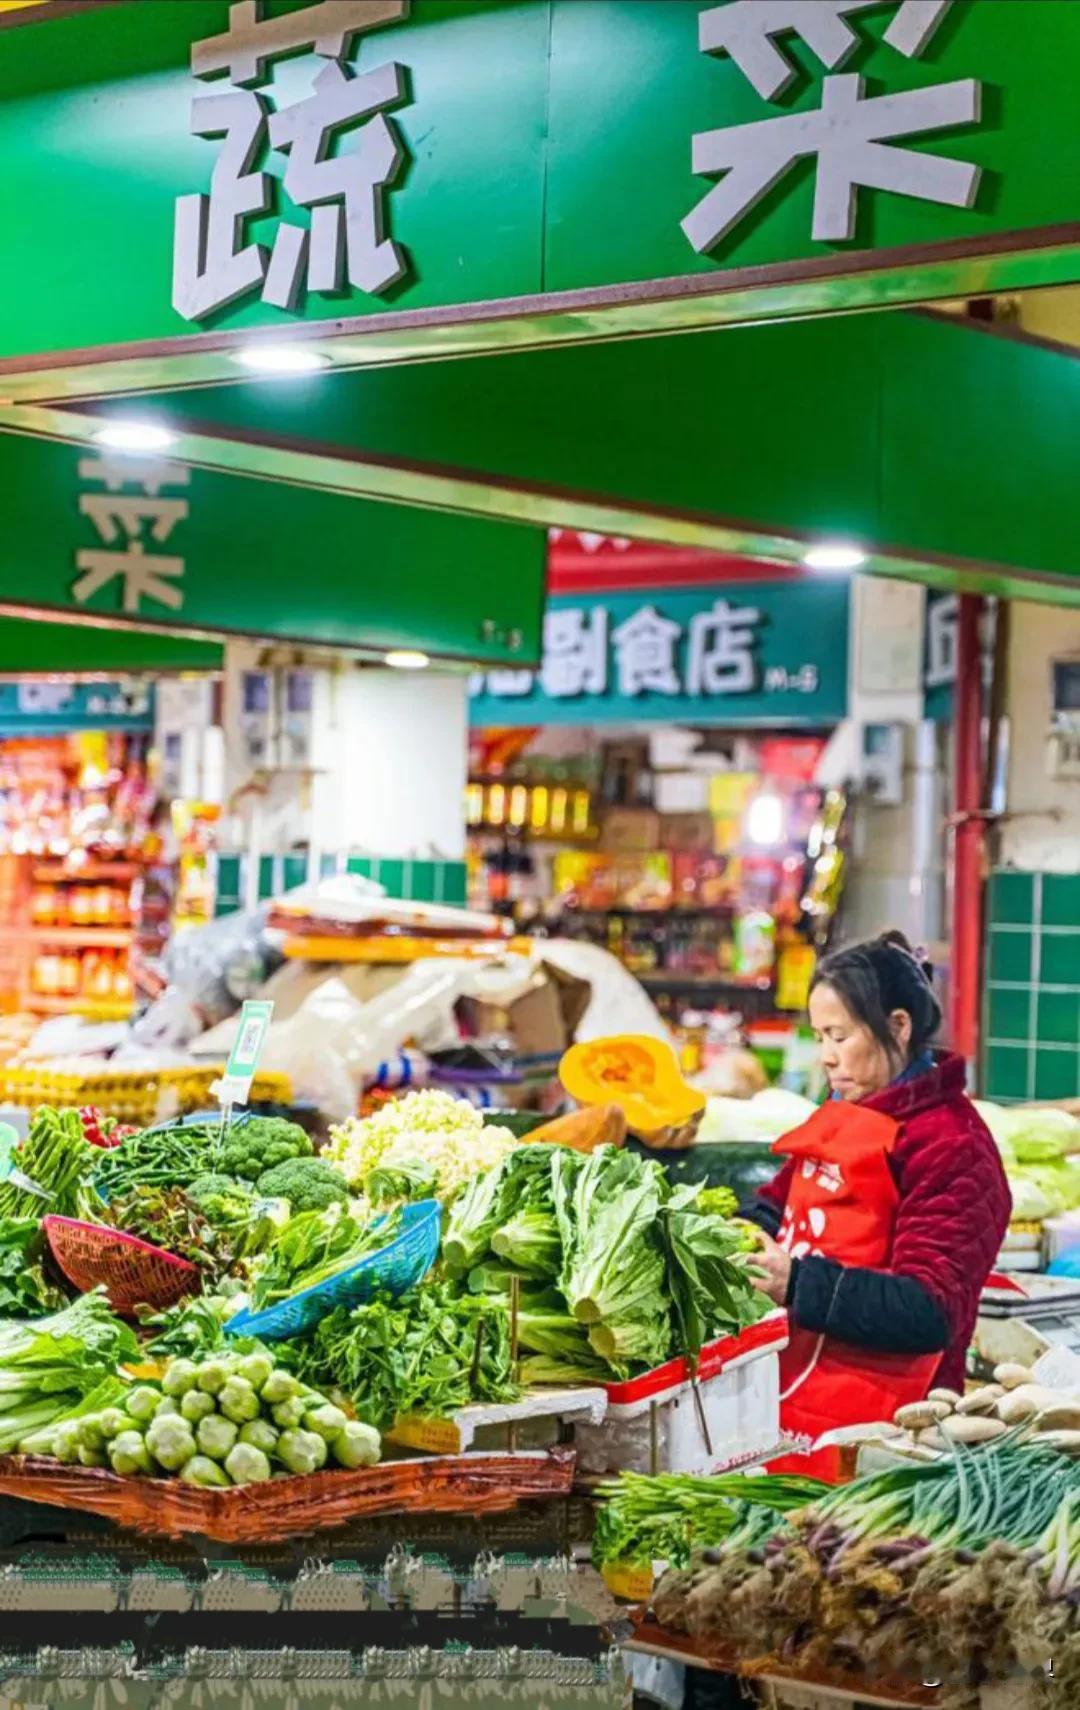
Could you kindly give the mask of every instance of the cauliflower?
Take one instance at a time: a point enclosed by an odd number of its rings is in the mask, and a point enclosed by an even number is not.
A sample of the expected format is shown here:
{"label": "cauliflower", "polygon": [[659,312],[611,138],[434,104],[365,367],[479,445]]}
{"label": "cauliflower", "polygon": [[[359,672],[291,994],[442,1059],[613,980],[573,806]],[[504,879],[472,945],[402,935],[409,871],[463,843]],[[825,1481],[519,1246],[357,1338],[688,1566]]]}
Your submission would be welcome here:
{"label": "cauliflower", "polygon": [[323,1403],[307,1411],[303,1419],[303,1425],[306,1430],[315,1432],[330,1443],[348,1424],[347,1415],[338,1407],[328,1402]]}
{"label": "cauliflower", "polygon": [[184,1466],[180,1474],[182,1481],[201,1487],[230,1487],[231,1481],[223,1468],[212,1459],[204,1455],[196,1454]]}
{"label": "cauliflower", "polygon": [[193,1425],[217,1411],[214,1397],[199,1389],[194,1389],[183,1395],[180,1406],[181,1416]]}
{"label": "cauliflower", "polygon": [[149,1474],[153,1469],[147,1444],[137,1430],[127,1430],[117,1435],[111,1442],[109,1448],[109,1459],[114,1472],[123,1476],[139,1474]]}
{"label": "cauliflower", "polygon": [[270,1463],[265,1453],[251,1444],[238,1442],[230,1451],[225,1460],[225,1468],[234,1484],[238,1485],[269,1480],[271,1476]]}
{"label": "cauliflower", "polygon": [[278,1430],[267,1420],[260,1418],[241,1425],[238,1442],[250,1445],[260,1450],[264,1455],[269,1456],[276,1453],[279,1436]]}
{"label": "cauliflower", "polygon": [[329,1156],[339,1165],[350,1186],[365,1193],[369,1179],[377,1168],[385,1171],[397,1165],[427,1164],[435,1170],[437,1196],[447,1204],[473,1175],[495,1166],[520,1143],[507,1128],[485,1127],[482,1112],[442,1091],[424,1090],[390,1102],[366,1119],[351,1118],[332,1129]]}
{"label": "cauliflower", "polygon": [[168,1471],[178,1471],[195,1455],[197,1446],[190,1423],[180,1417],[167,1416],[163,1419],[155,1418],[146,1434],[146,1446],[152,1456]]}
{"label": "cauliflower", "polygon": [[324,1466],[327,1458],[327,1445],[324,1439],[315,1432],[298,1429],[287,1429],[282,1432],[277,1448],[278,1455],[284,1466],[294,1474],[310,1474]]}
{"label": "cauliflower", "polygon": [[255,1391],[261,1393],[274,1370],[273,1361],[269,1354],[258,1352],[254,1352],[240,1359],[236,1374],[250,1384]]}
{"label": "cauliflower", "polygon": [[348,1205],[349,1193],[343,1176],[333,1165],[313,1156],[292,1159],[267,1171],[258,1178],[258,1189],[261,1195],[287,1200],[294,1214],[325,1209],[333,1204]]}
{"label": "cauliflower", "polygon": [[148,1423],[160,1406],[163,1398],[161,1391],[148,1385],[138,1385],[125,1398],[125,1409],[131,1418],[141,1423]]}
{"label": "cauliflower", "polygon": [[197,1426],[196,1437],[199,1453],[216,1460],[223,1461],[236,1442],[238,1431],[237,1424],[215,1413],[201,1420]]}
{"label": "cauliflower", "polygon": [[356,1468],[378,1464],[381,1454],[381,1441],[379,1433],[372,1427],[359,1421],[354,1420],[348,1422],[330,1444],[331,1453],[341,1466],[348,1468]]}

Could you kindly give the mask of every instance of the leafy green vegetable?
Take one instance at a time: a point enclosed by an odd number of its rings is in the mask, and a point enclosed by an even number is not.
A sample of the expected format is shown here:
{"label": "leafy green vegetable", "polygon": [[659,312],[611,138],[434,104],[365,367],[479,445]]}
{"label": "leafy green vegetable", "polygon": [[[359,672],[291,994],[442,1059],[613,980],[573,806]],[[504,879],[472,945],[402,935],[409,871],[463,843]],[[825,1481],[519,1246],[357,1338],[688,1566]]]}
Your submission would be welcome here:
{"label": "leafy green vegetable", "polygon": [[[245,1302],[245,1297],[218,1292],[193,1298],[144,1319],[144,1327],[154,1332],[148,1344],[148,1352],[157,1358],[173,1355],[196,1357],[217,1352],[226,1346],[225,1323]],[[249,1338],[229,1337],[227,1346],[234,1351],[246,1352],[258,1347],[258,1343]]]}
{"label": "leafy green vegetable", "polygon": [[718,1334],[735,1332],[769,1312],[771,1302],[754,1286],[745,1264],[737,1261],[735,1256],[744,1252],[743,1237],[739,1228],[720,1216],[699,1210],[700,1196],[692,1185],[677,1189],[661,1212],[661,1226],[667,1254],[667,1284],[673,1303],[680,1351],[694,1359],[705,1342]]}
{"label": "leafy green vegetable", "polygon": [[166,1189],[156,1186],[137,1186],[115,1198],[109,1205],[107,1217],[114,1226],[179,1256],[200,1267],[214,1280],[228,1274],[234,1267],[237,1255],[226,1234],[212,1223],[181,1188]]}
{"label": "leafy green vegetable", "polygon": [[491,1246],[497,1257],[516,1270],[537,1278],[553,1279],[558,1275],[562,1258],[562,1244],[552,1204],[546,1208],[539,1206],[527,1207],[508,1218],[492,1235]]}
{"label": "leafy green vegetable", "polygon": [[332,1204],[347,1205],[350,1197],[344,1178],[331,1164],[313,1157],[296,1157],[265,1171],[258,1179],[259,1193],[268,1197],[287,1200],[294,1214],[327,1209]]}
{"label": "leafy green vegetable", "polygon": [[83,1295],[61,1312],[26,1325],[11,1324],[0,1326],[0,1453],[10,1452],[23,1438],[69,1414],[104,1379],[114,1377],[119,1363],[136,1359],[138,1350],[133,1333],[112,1316],[103,1294]]}
{"label": "leafy green vegetable", "polygon": [[665,1284],[665,1260],[659,1229],[659,1213],[669,1193],[661,1165],[604,1145],[581,1162],[567,1163],[576,1154],[556,1151],[554,1173],[556,1215],[563,1241],[564,1255],[560,1286],[574,1319],[586,1325],[603,1327],[603,1340],[590,1337],[593,1347],[618,1366],[631,1359],[657,1365],[667,1356],[671,1338],[669,1300]]}
{"label": "leafy green vegetable", "polygon": [[26,1318],[56,1310],[64,1304],[66,1296],[47,1280],[42,1264],[45,1242],[37,1216],[24,1218],[0,1218],[0,1316]]}
{"label": "leafy green vegetable", "polygon": [[309,1383],[340,1386],[364,1420],[382,1430],[398,1415],[412,1413],[442,1417],[474,1400],[500,1402],[515,1399],[518,1391],[511,1372],[509,1316],[505,1299],[496,1301],[466,1293],[455,1286],[428,1280],[394,1301],[381,1296],[350,1311],[341,1307],[322,1320],[310,1337],[288,1346],[301,1374]]}
{"label": "leafy green vegetable", "polygon": [[252,1298],[256,1312],[330,1279],[389,1244],[399,1234],[400,1211],[394,1210],[372,1223],[363,1223],[333,1206],[324,1211],[306,1212],[292,1219],[279,1236],[255,1279]]}
{"label": "leafy green vegetable", "polygon": [[432,1162],[416,1157],[403,1157],[390,1163],[376,1166],[367,1177],[364,1194],[376,1206],[399,1202],[413,1202],[436,1196],[438,1180],[437,1169]]}
{"label": "leafy green vegetable", "polygon": [[777,1514],[805,1508],[827,1493],[829,1487],[811,1479],[780,1475],[756,1476],[733,1474],[698,1477],[670,1473],[652,1477],[624,1472],[617,1481],[598,1488],[601,1499],[593,1537],[593,1562],[598,1568],[615,1561],[650,1565],[660,1558],[679,1568],[687,1564],[691,1550],[721,1543],[753,1505]]}
{"label": "leafy green vegetable", "polygon": [[560,1295],[552,1290],[534,1294],[522,1293],[517,1320],[519,1344],[521,1348],[581,1367],[592,1365],[609,1382],[611,1374],[591,1351],[587,1329],[570,1315]]}
{"label": "leafy green vegetable", "polygon": [[472,1179],[452,1208],[448,1218],[443,1240],[443,1257],[451,1271],[458,1273],[470,1270],[485,1256],[497,1231],[511,1218],[535,1210],[553,1214],[552,1175],[556,1149],[542,1144],[522,1146],[513,1151],[493,1170]]}

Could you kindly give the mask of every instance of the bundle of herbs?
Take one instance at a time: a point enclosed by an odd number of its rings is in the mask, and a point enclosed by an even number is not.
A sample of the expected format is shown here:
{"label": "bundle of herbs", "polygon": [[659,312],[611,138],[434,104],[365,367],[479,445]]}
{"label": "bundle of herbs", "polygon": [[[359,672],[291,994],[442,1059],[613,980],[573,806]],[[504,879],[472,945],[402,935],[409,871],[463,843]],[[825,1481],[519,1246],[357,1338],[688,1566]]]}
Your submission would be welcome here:
{"label": "bundle of herbs", "polygon": [[680,1474],[645,1475],[626,1472],[595,1492],[600,1501],[593,1538],[593,1561],[598,1568],[614,1562],[649,1565],[661,1559],[674,1567],[688,1567],[692,1550],[717,1545],[728,1538],[739,1523],[747,1520],[750,1507],[765,1511],[773,1524],[777,1515],[804,1508],[825,1495],[828,1487],[813,1479],[778,1475],[763,1476],[734,1473],[703,1477]]}
{"label": "bundle of herbs", "polygon": [[509,1320],[503,1303],[430,1278],[395,1300],[382,1296],[352,1309],[338,1308],[322,1320],[311,1335],[284,1346],[299,1375],[314,1386],[339,1390],[349,1399],[359,1416],[383,1431],[401,1414],[444,1417],[473,1401],[504,1402],[515,1399],[519,1392],[512,1373]]}

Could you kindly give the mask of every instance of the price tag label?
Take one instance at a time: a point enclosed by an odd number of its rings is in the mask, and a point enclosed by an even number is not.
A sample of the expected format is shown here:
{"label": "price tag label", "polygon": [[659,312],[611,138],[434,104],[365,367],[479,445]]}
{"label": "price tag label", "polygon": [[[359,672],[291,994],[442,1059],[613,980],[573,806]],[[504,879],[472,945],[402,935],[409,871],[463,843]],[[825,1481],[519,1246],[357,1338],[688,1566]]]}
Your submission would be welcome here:
{"label": "price tag label", "polygon": [[274,1010],[274,1002],[250,1000],[243,1003],[237,1036],[222,1079],[217,1083],[216,1091],[219,1103],[226,1109],[247,1103]]}

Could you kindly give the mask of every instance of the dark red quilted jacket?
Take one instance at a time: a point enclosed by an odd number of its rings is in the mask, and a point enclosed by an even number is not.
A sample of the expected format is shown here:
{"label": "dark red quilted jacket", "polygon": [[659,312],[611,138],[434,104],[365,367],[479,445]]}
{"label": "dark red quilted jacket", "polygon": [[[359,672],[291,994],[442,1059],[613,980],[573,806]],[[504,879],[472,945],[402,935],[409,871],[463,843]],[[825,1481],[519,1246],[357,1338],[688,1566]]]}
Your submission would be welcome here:
{"label": "dark red quilted jacket", "polygon": [[[900,1194],[888,1271],[917,1279],[940,1303],[952,1334],[936,1382],[962,1391],[966,1352],[973,1334],[981,1291],[996,1261],[1011,1214],[1011,1198],[998,1152],[988,1129],[966,1095],[964,1062],[956,1055],[944,1055],[927,1074],[891,1086],[865,1100],[866,1107],[883,1112],[902,1125],[889,1161]],[[782,1212],[795,1162],[789,1161],[758,1196]]]}

